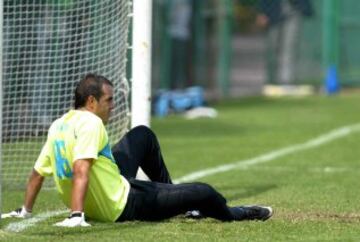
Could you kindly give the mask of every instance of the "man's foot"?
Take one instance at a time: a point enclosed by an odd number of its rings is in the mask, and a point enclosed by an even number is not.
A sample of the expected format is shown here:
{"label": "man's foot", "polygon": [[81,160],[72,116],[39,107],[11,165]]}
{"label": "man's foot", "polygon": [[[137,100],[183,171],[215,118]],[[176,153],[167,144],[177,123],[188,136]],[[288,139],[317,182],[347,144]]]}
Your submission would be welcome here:
{"label": "man's foot", "polygon": [[190,210],[192,211],[187,211],[185,214],[185,218],[198,219],[200,219],[204,217],[200,212],[199,210]]}
{"label": "man's foot", "polygon": [[270,218],[273,214],[273,210],[271,207],[261,206],[253,205],[255,206],[240,206],[231,208],[231,209],[233,213],[236,217],[240,217],[239,215],[241,214],[241,219],[238,220],[260,220],[264,221]]}

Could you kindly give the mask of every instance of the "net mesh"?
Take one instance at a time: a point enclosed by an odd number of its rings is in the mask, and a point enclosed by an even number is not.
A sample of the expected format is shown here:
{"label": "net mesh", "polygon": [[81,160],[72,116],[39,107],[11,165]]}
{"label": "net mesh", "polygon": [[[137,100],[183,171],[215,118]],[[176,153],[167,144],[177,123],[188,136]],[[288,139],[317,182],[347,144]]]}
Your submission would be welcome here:
{"label": "net mesh", "polygon": [[[73,107],[73,93],[76,82],[87,73],[91,72],[105,76],[113,82],[114,86],[115,109],[107,127],[111,143],[119,139],[127,129],[128,123],[128,96],[129,90],[126,78],[126,58],[128,46],[128,40],[129,12],[131,8],[130,1],[126,0],[36,0],[4,0],[3,42],[3,96],[2,157],[2,175],[3,189],[15,187],[23,187],[46,138],[47,131],[52,121]],[[51,186],[51,182],[46,185]]]}

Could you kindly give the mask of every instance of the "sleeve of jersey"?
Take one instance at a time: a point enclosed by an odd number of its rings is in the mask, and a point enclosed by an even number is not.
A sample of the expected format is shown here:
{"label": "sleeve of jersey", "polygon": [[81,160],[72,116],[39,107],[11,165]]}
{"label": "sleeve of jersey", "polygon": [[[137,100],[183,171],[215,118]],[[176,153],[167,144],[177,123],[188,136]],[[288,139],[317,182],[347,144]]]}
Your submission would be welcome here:
{"label": "sleeve of jersey", "polygon": [[39,156],[35,163],[34,168],[41,176],[51,176],[53,172],[52,169],[51,165],[50,156],[49,155],[51,151],[49,150],[50,149],[48,140],[43,147]]}
{"label": "sleeve of jersey", "polygon": [[99,151],[103,141],[105,129],[101,121],[95,120],[85,122],[78,127],[76,131],[76,137],[75,144],[73,152],[73,161],[80,159],[97,159]]}

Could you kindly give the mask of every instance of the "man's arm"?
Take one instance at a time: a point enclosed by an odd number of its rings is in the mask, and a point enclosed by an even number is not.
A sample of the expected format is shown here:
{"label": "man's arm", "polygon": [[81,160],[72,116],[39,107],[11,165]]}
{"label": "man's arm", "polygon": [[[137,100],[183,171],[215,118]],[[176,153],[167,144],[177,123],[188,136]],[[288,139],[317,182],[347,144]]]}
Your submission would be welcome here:
{"label": "man's arm", "polygon": [[73,169],[73,185],[72,189],[71,208],[72,211],[83,212],[85,198],[88,186],[89,176],[89,174],[93,159],[79,159],[74,162]]}
{"label": "man's arm", "polygon": [[31,212],[37,196],[42,186],[43,180],[44,182],[44,177],[39,174],[34,168],[28,180],[25,196],[25,198],[24,205],[20,208],[16,209],[13,211],[1,215],[1,218],[7,218],[12,217],[23,218],[27,218],[31,217],[32,213]]}
{"label": "man's arm", "polygon": [[83,213],[84,207],[84,203],[88,186],[89,178],[89,174],[93,160],[94,159],[79,159],[74,162],[73,169],[73,178],[71,204],[71,213],[69,217],[63,221],[55,224],[57,226],[67,227],[86,226],[91,226],[85,220],[84,211]]}
{"label": "man's arm", "polygon": [[28,182],[26,191],[25,196],[24,208],[25,208],[27,212],[31,212],[38,194],[42,186],[44,179],[44,177],[39,174],[34,168]]}

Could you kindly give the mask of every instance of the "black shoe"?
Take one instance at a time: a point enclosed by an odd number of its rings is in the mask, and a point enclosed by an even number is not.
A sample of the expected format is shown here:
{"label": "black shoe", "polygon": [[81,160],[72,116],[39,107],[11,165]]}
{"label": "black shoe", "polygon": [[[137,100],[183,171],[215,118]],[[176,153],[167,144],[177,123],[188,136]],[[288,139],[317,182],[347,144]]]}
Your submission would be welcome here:
{"label": "black shoe", "polygon": [[242,221],[243,220],[260,220],[264,221],[270,218],[273,214],[273,209],[270,207],[263,206],[259,206],[255,205],[256,206],[240,206],[235,208],[242,209],[243,211]]}
{"label": "black shoe", "polygon": [[205,217],[199,212],[201,211],[195,210],[190,210],[192,211],[187,211],[185,214],[185,218],[197,219],[201,219]]}

